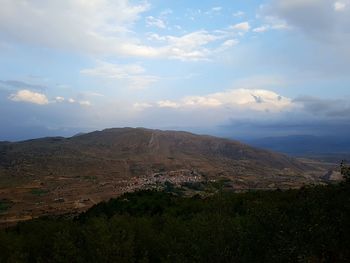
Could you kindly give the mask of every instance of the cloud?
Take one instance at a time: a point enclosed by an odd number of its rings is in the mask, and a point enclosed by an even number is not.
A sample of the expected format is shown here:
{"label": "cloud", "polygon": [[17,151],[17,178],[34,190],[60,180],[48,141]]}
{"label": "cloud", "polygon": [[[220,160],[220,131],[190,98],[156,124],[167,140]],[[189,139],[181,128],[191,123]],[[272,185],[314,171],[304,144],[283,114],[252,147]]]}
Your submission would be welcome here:
{"label": "cloud", "polygon": [[134,103],[133,106],[136,110],[142,110],[153,107],[153,105],[149,103]]}
{"label": "cloud", "polygon": [[171,127],[177,129],[195,130],[201,132],[209,132],[225,136],[253,137],[276,136],[296,134],[324,135],[329,134],[348,134],[350,119],[350,105],[347,98],[341,99],[323,99],[315,97],[307,97],[289,98],[267,89],[234,89],[221,92],[198,96],[189,96],[176,100],[163,100],[153,103],[145,103],[145,107],[139,106],[137,120],[142,125],[149,125],[160,128]]}
{"label": "cloud", "polygon": [[350,102],[346,99],[323,99],[315,97],[309,96],[298,97],[298,98],[294,99],[294,103],[299,104],[302,108],[304,112],[316,116],[325,117],[334,119],[335,118],[341,119],[344,118],[349,119],[350,113]]}
{"label": "cloud", "polygon": [[177,100],[165,99],[154,102],[145,102],[146,107],[142,108],[142,102],[137,104],[138,108],[133,107],[134,111],[138,114],[133,117],[133,123],[137,123],[140,127],[145,125],[166,129],[170,127],[178,129],[188,129],[190,127],[199,131],[201,126],[214,129],[217,125],[222,125],[234,120],[253,119],[257,121],[265,121],[275,119],[295,110],[295,106],[291,98],[285,97],[273,91],[262,89],[232,89],[226,91],[204,95],[186,96]]}
{"label": "cloud", "polygon": [[137,64],[128,64],[122,65],[118,64],[114,64],[102,61],[98,61],[96,68],[83,69],[79,72],[82,74],[95,77],[112,80],[127,80],[129,87],[139,89],[145,88],[158,81],[159,79],[158,77],[144,74],[146,70],[141,66]]}
{"label": "cloud", "polygon": [[141,74],[145,72],[145,69],[139,65],[135,64],[127,64],[123,65],[108,63],[109,62],[98,61],[98,66],[94,68],[81,70],[80,73],[91,76],[104,77],[102,78],[120,79],[129,78],[130,76],[135,75]]}
{"label": "cloud", "polygon": [[7,81],[0,80],[0,89],[11,90],[17,90],[24,89],[41,91],[48,89],[44,86],[43,85],[31,84],[21,81],[17,80],[5,80]]}
{"label": "cloud", "polygon": [[250,26],[249,22],[242,22],[231,26],[230,28],[234,30],[244,31],[248,31],[250,30]]}
{"label": "cloud", "polygon": [[337,11],[344,11],[347,6],[347,3],[346,3],[342,1],[338,1],[334,3],[334,10]]}
{"label": "cloud", "polygon": [[182,60],[199,60],[206,59],[210,54],[209,49],[205,48],[206,45],[215,41],[216,41],[222,37],[210,33],[204,30],[193,32],[180,37],[170,36],[166,37],[168,44],[165,51],[169,57],[176,58]]}
{"label": "cloud", "polygon": [[207,60],[214,52],[216,48],[209,48],[208,45],[213,44],[218,41],[227,38],[228,36],[222,33],[212,33],[205,30],[201,30],[193,32],[180,36],[175,36],[169,35],[165,36],[161,36],[157,34],[149,34],[149,39],[164,43],[158,50],[158,55],[161,57],[165,57],[171,59],[175,59],[185,61],[194,61]]}
{"label": "cloud", "polygon": [[159,101],[155,104],[153,104],[154,107],[167,108],[171,108],[175,109],[179,108],[184,109],[199,108],[217,109],[224,108],[233,110],[238,109],[250,111],[269,112],[278,112],[293,108],[294,106],[292,101],[290,98],[284,97],[272,91],[260,89],[233,89],[222,92],[214,93],[203,96],[188,96],[183,98],[178,101],[164,100]]}
{"label": "cloud", "polygon": [[245,12],[241,11],[238,11],[232,14],[234,17],[241,17],[245,15]]}
{"label": "cloud", "polygon": [[[90,106],[93,104],[88,100],[78,100],[71,98],[67,99],[63,97],[59,96],[58,96],[56,97],[55,98],[53,102],[52,100],[52,103],[57,102],[55,103],[60,103],[67,102],[72,104],[74,103],[78,104],[82,106]],[[84,95],[83,93],[82,95]]]}
{"label": "cloud", "polygon": [[171,36],[167,36],[166,38],[172,47],[176,46],[178,47],[185,48],[186,46],[190,48],[194,48],[196,47],[205,45],[209,43],[218,39],[219,39],[219,37],[215,35],[211,34],[207,31],[203,30],[199,31],[198,31],[190,33],[180,37]]}
{"label": "cloud", "polygon": [[82,100],[70,98],[67,99],[63,97],[58,96],[58,97],[55,98],[55,102],[61,103],[66,102],[68,102],[70,104],[74,104],[82,106],[90,106],[93,104],[88,100]]}
{"label": "cloud", "polygon": [[89,91],[84,91],[86,92],[82,92],[83,97],[84,96],[91,97],[104,97],[106,96],[102,94],[97,92]]}
{"label": "cloud", "polygon": [[16,102],[24,102],[36,104],[40,105],[44,105],[49,104],[49,102],[46,96],[46,95],[28,90],[19,90],[18,92],[9,96],[9,99]]}
{"label": "cloud", "polygon": [[87,100],[81,100],[83,101],[79,101],[78,103],[83,106],[91,106],[91,102]]}
{"label": "cloud", "polygon": [[214,12],[219,12],[223,9],[222,8],[221,6],[215,6],[217,7],[213,7],[211,10]]}
{"label": "cloud", "polygon": [[260,26],[253,29],[252,31],[256,33],[262,33],[266,32],[270,30],[286,30],[291,29],[291,25],[290,27],[286,22],[275,17],[267,16],[263,19],[266,24],[264,24]]}
{"label": "cloud", "polygon": [[[115,56],[149,58],[176,59],[183,61],[190,61],[207,60],[215,47],[209,45],[216,41],[227,39],[228,35],[224,36],[201,30],[179,35],[173,35],[159,36],[158,40],[152,39],[163,43],[148,43],[143,36],[134,31],[135,25],[150,7],[148,1],[138,1],[122,0],[118,1],[104,0],[84,1],[80,0],[52,1],[47,2],[39,1],[19,1],[5,0],[1,2],[0,17],[0,41],[4,41],[24,44],[70,51],[96,56],[111,57]],[[145,17],[147,25],[164,29],[166,25],[166,16],[172,12],[171,10],[164,10],[159,17],[149,16]],[[248,22],[235,25],[234,30],[245,31],[249,30]],[[220,7],[213,7],[217,13]],[[217,43],[217,48],[223,43]],[[26,24],[22,21],[31,21]],[[17,20],[20,16],[21,21]]]}
{"label": "cloud", "polygon": [[147,18],[146,16],[146,24],[151,27],[153,26],[163,29],[167,28],[166,27],[166,25],[164,21],[158,18],[156,18],[152,16],[148,16]]}
{"label": "cloud", "polygon": [[159,81],[160,78],[156,76],[146,75],[140,75],[138,76],[134,76],[130,78],[130,87],[134,89],[142,89],[146,88]]}
{"label": "cloud", "polygon": [[257,27],[253,29],[253,32],[257,33],[261,33],[265,32],[269,30],[269,26],[265,25],[259,27]]}
{"label": "cloud", "polygon": [[60,96],[57,96],[55,99],[56,102],[60,103],[65,101],[65,98]]}
{"label": "cloud", "polygon": [[218,6],[214,6],[216,7],[213,7],[209,10],[204,13],[207,15],[211,15],[209,16],[215,15],[219,15],[221,12],[223,8],[224,7]]}
{"label": "cloud", "polygon": [[[213,55],[226,50],[224,49],[238,44],[238,40],[232,38],[233,36],[242,36],[242,32],[249,31],[250,27],[248,21],[231,26],[230,29],[209,31],[205,30],[199,30],[178,36],[172,35],[161,35],[154,33],[150,33],[148,36],[148,40],[156,42],[157,48],[154,53],[154,57],[173,59],[184,61],[197,61],[210,60]],[[233,32],[231,31],[239,31],[239,33]]]}
{"label": "cloud", "polygon": [[158,107],[163,108],[179,108],[180,106],[181,105],[177,103],[169,100],[163,100],[158,102],[157,103]]}
{"label": "cloud", "polygon": [[173,13],[173,10],[169,8],[166,9],[162,11],[161,11],[160,15],[163,19],[164,18]]}
{"label": "cloud", "polygon": [[[120,0],[116,1],[104,0],[84,1],[78,0],[56,1],[19,1],[5,0],[1,2],[0,17],[0,31],[6,40],[35,45],[74,51],[93,53],[104,53],[136,55],[147,52],[147,48],[139,44],[137,40],[128,35],[134,23],[139,19],[140,15],[149,9],[149,4],[145,1],[140,1],[133,3],[127,0]],[[30,21],[30,23],[22,22],[24,21]]]}
{"label": "cloud", "polygon": [[[350,25],[350,9],[346,8],[348,1],[342,1],[326,0],[322,1],[314,0],[271,0],[269,4],[265,5],[262,9],[264,13],[268,16],[276,18],[286,22],[288,25],[300,30],[308,36],[325,43],[331,43],[334,45],[344,45],[350,38],[349,23]],[[318,14],[316,15],[309,15],[311,14]]]}
{"label": "cloud", "polygon": [[57,96],[51,99],[50,99],[44,94],[28,90],[20,90],[15,93],[8,96],[8,99],[12,101],[19,102],[23,102],[35,104],[40,105],[45,105],[52,104],[50,105],[66,103],[75,104],[83,106],[90,106],[93,104],[88,100],[80,99],[75,99],[71,98],[67,99],[62,96]]}
{"label": "cloud", "polygon": [[234,46],[238,44],[239,42],[238,40],[234,39],[229,39],[222,43],[221,47],[224,48],[229,48]]}

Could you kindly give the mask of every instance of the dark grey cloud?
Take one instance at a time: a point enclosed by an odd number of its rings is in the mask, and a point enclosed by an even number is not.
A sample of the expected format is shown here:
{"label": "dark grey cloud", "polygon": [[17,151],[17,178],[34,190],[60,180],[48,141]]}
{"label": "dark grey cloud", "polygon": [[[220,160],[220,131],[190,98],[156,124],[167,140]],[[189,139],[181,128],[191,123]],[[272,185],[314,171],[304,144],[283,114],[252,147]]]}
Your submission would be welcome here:
{"label": "dark grey cloud", "polygon": [[297,98],[292,101],[302,106],[304,111],[313,115],[318,116],[328,117],[338,119],[348,119],[350,123],[350,101],[345,99],[322,99],[315,97],[306,96]]}
{"label": "dark grey cloud", "polygon": [[[299,70],[299,78],[315,75],[317,79],[324,79],[330,76],[337,76],[349,77],[348,70],[350,63],[350,25],[350,2],[347,0],[271,0],[263,9],[262,13],[266,16],[274,17],[287,23],[291,28],[290,32],[294,32],[294,36],[289,41],[293,48],[290,49],[288,59],[295,70]],[[337,2],[346,3],[345,8],[341,10],[336,10],[335,3]]]}
{"label": "dark grey cloud", "polygon": [[[346,38],[350,38],[350,31],[349,27],[350,23],[350,9],[347,5],[343,10],[337,10],[335,6],[336,1],[332,0],[324,0],[320,1],[310,0],[272,0],[265,8],[266,14],[272,15],[284,20],[290,25],[300,29],[308,35],[316,38],[320,40],[332,43],[342,41]],[[347,2],[345,1],[337,1],[340,2]]]}

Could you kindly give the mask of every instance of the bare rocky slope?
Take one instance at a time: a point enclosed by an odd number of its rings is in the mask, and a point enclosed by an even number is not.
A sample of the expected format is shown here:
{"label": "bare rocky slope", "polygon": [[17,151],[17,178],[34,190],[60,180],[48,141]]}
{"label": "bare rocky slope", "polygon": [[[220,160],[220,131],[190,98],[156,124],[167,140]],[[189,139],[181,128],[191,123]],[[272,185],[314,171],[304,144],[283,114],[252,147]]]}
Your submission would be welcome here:
{"label": "bare rocky slope", "polygon": [[96,203],[135,189],[151,187],[169,182],[177,186],[181,184],[225,179],[227,187],[235,190],[265,188],[292,188],[311,183],[318,183],[325,171],[313,165],[303,163],[288,156],[254,148],[236,141],[209,136],[197,135],[186,132],[153,130],[140,128],[115,128],[80,135],[69,138],[55,137],[45,138],[13,143],[4,142],[0,144],[0,202],[9,204],[7,210],[0,212],[0,220],[7,222],[22,220],[44,214],[61,213],[84,210]]}

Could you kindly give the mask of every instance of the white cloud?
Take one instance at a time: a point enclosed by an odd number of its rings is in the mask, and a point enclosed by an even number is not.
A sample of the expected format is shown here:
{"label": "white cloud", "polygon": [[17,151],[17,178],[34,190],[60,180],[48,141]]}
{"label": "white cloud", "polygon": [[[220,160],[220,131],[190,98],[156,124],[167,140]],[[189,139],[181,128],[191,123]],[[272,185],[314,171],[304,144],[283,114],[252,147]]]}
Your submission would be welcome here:
{"label": "white cloud", "polygon": [[78,103],[83,106],[91,106],[91,102],[87,100],[81,100],[83,101],[79,101]]}
{"label": "white cloud", "polygon": [[209,49],[205,48],[206,45],[219,39],[221,37],[211,34],[204,30],[193,32],[180,37],[171,36],[167,36],[168,45],[165,49],[165,53],[170,57],[175,58],[182,60],[197,60],[206,59],[209,55],[210,52]]}
{"label": "white cloud", "polygon": [[163,100],[158,102],[157,101],[157,105],[161,108],[177,108],[181,106],[177,103],[169,100]]}
{"label": "white cloud", "polygon": [[149,86],[154,83],[160,79],[158,77],[149,75],[145,75],[145,69],[141,66],[137,64],[128,64],[122,65],[118,64],[114,64],[102,61],[98,61],[96,68],[84,69],[79,72],[85,75],[106,79],[115,80],[127,80],[129,87],[137,89],[141,89]]}
{"label": "white cloud", "polygon": [[141,74],[145,72],[145,69],[139,65],[135,64],[127,64],[123,65],[108,63],[109,62],[98,61],[98,65],[94,68],[81,70],[80,73],[91,76],[107,78],[116,79],[121,79],[128,78],[133,75]]}
{"label": "white cloud", "polygon": [[286,21],[282,19],[275,16],[273,16],[267,15],[262,18],[264,24],[260,26],[253,28],[253,30],[252,31],[256,33],[263,33],[272,30],[287,30],[293,28],[289,25],[288,25]]}
{"label": "white cloud", "polygon": [[275,16],[265,16],[264,18],[264,22],[268,25],[266,25],[269,29],[278,30],[284,30],[291,29],[291,26],[284,20]]}
{"label": "white cloud", "polygon": [[136,110],[142,110],[153,107],[153,105],[149,103],[134,103],[133,106]]}
{"label": "white cloud", "polygon": [[234,30],[243,31],[248,31],[250,30],[250,26],[249,22],[242,22],[231,26],[230,28]]}
{"label": "white cloud", "polygon": [[[194,16],[195,16],[199,15],[203,13],[203,14],[208,15],[211,17],[218,15],[220,15],[222,10],[224,9],[220,6],[215,6],[213,7],[207,11],[203,12],[200,9],[193,13]],[[193,18],[194,21],[194,17]]]}
{"label": "white cloud", "polygon": [[238,40],[234,39],[231,39],[227,40],[220,46],[224,48],[229,48],[234,46],[238,44],[239,42]]}
{"label": "white cloud", "polygon": [[138,55],[141,51],[137,49],[133,52],[134,45],[140,49],[147,48],[139,44],[137,39],[130,37],[129,33],[133,25],[139,18],[141,14],[149,9],[149,4],[145,1],[141,1],[133,4],[128,0],[120,0],[116,1],[106,0],[96,0],[88,1],[78,0],[56,1],[21,1],[1,0],[0,17],[0,33],[4,33],[7,37],[13,41],[41,46],[92,53]]}
{"label": "white cloud", "polygon": [[65,101],[65,98],[60,96],[57,96],[55,99],[56,102],[60,103]]}
{"label": "white cloud", "polygon": [[245,15],[246,14],[242,11],[238,11],[232,14],[234,17],[241,17]]}
{"label": "white cloud", "polygon": [[147,18],[146,16],[146,24],[151,27],[152,26],[159,27],[157,28],[165,29],[166,27],[166,25],[164,21],[158,18],[156,18],[152,16],[148,16]]}
{"label": "white cloud", "polygon": [[185,97],[182,101],[182,106],[186,106],[203,107],[217,107],[223,105],[223,104],[219,99],[211,97],[212,96],[188,96],[190,97]]}
{"label": "white cloud", "polygon": [[[2,0],[0,14],[0,35],[6,35],[6,41],[21,43],[38,46],[84,53],[91,55],[155,58],[176,59],[185,61],[190,60],[194,61],[208,59],[215,47],[208,47],[208,45],[224,37],[203,30],[191,32],[183,35],[161,36],[156,41],[164,41],[160,46],[158,42],[154,45],[146,44],[140,35],[133,31],[134,25],[151,6],[147,1],[141,1],[120,0],[116,1],[108,0],[98,0],[88,1],[78,0],[56,1],[24,1]],[[159,17],[150,16],[146,17],[146,21],[149,26],[155,26],[159,28],[166,28],[166,16],[170,14],[172,10],[164,10]],[[237,30],[247,30],[248,24],[237,25]],[[221,7],[214,7],[214,11],[219,11]],[[223,44],[218,42],[217,47]],[[27,23],[22,21],[31,21]]]}
{"label": "white cloud", "polygon": [[67,100],[65,98],[58,96],[60,97],[56,97],[54,102],[56,102],[61,103],[66,101],[69,103],[74,104],[78,104],[82,106],[90,106],[92,105],[90,101],[88,100],[80,100],[78,101],[72,98],[67,99]]}
{"label": "white cloud", "polygon": [[220,6],[215,6],[217,7],[214,7],[210,10],[214,13],[220,13],[223,8]]}
{"label": "white cloud", "polygon": [[153,41],[166,41],[166,36],[160,36],[159,34],[155,33],[148,33],[148,40]]}
{"label": "white cloud", "polygon": [[104,97],[106,96],[102,94],[97,92],[90,91],[87,91],[82,93],[84,96],[95,97]]}
{"label": "white cloud", "polygon": [[78,101],[72,98],[67,99],[67,101],[64,97],[60,96],[57,96],[51,100],[48,99],[46,95],[28,90],[19,90],[18,92],[9,96],[9,99],[13,101],[20,102],[24,102],[36,104],[40,105],[44,105],[58,103],[62,103],[66,102],[83,106],[90,106],[92,105],[90,101],[88,100],[78,100]]}
{"label": "white cloud", "polygon": [[19,90],[17,93],[13,94],[12,93],[9,97],[10,100],[18,102],[26,102],[40,105],[44,105],[49,104],[49,102],[45,94],[29,91],[31,90]]}
{"label": "white cloud", "polygon": [[130,85],[129,83],[130,88],[135,89],[142,89],[146,88],[159,81],[160,78],[156,76],[144,75],[137,75],[139,76],[134,76],[130,78]]}
{"label": "white cloud", "polygon": [[347,3],[346,3],[342,1],[336,1],[334,4],[334,10],[337,11],[341,11],[345,10],[346,6],[347,8]]}
{"label": "white cloud", "polygon": [[157,102],[157,106],[163,108],[205,108],[220,109],[227,108],[258,111],[263,112],[267,111],[272,112],[279,112],[290,108],[294,106],[292,101],[290,98],[284,97],[272,91],[261,89],[235,89],[201,96],[189,96],[177,101],[164,100]]}
{"label": "white cloud", "polygon": [[[232,33],[221,30],[216,30],[212,32],[205,30],[199,30],[178,36],[172,35],[161,35],[154,33],[148,33],[148,40],[158,42],[156,44],[157,48],[152,49],[151,57],[156,57],[186,61],[193,61],[208,60],[212,54],[218,51],[223,51],[222,46],[237,44],[230,39],[232,37]],[[250,27],[248,22],[237,25],[234,29],[240,31],[247,31]]]}
{"label": "white cloud", "polygon": [[264,26],[257,27],[253,29],[253,32],[258,33],[262,33],[268,31],[270,27],[267,25],[262,25]]}
{"label": "white cloud", "polygon": [[165,17],[173,13],[173,10],[168,8],[164,10],[160,13],[161,18],[162,17]]}
{"label": "white cloud", "polygon": [[176,59],[184,61],[192,61],[207,60],[210,56],[215,50],[215,48],[209,48],[208,45],[219,41],[227,38],[227,35],[220,33],[211,33],[205,30],[201,30],[193,32],[180,36],[171,36],[173,35],[162,36],[153,33],[149,35],[149,39],[155,41],[164,42],[163,46],[158,49],[159,55],[161,57],[165,57],[171,59]]}

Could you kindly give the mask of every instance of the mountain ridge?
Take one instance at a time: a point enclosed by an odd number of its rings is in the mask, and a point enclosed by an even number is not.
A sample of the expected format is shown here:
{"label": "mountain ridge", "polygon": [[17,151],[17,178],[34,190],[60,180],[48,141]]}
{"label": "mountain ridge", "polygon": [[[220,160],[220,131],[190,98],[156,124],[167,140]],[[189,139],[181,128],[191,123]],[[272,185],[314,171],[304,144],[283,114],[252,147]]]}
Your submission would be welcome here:
{"label": "mountain ridge", "polygon": [[226,186],[233,190],[256,189],[295,188],[307,184],[320,182],[325,171],[320,168],[281,154],[254,148],[237,141],[206,135],[197,135],[189,132],[153,130],[142,128],[110,128],[67,138],[61,137],[49,137],[10,143],[0,144],[0,193],[6,198],[12,200],[14,205],[7,214],[8,218],[77,211],[83,210],[100,201],[114,197],[126,192],[152,187],[160,187],[166,183],[180,186],[187,184],[221,180],[226,180]]}

